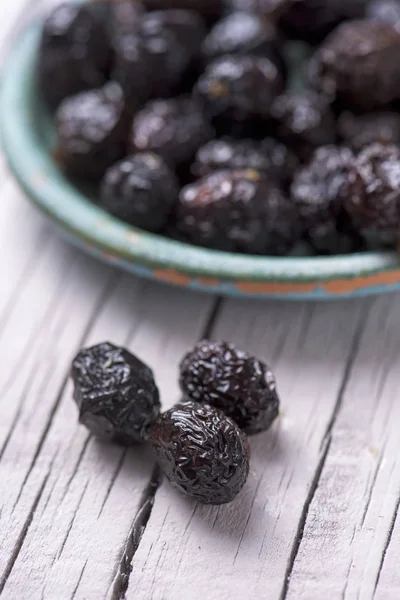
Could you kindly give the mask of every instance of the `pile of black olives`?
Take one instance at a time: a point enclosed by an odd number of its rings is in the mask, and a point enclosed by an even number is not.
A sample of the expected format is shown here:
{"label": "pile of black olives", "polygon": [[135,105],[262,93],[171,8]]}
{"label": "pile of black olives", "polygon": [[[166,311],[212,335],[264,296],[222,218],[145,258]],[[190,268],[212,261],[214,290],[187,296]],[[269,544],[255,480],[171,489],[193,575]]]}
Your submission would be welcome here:
{"label": "pile of black olives", "polygon": [[249,471],[250,452],[247,435],[266,431],[278,416],[279,404],[275,378],[269,366],[230,343],[201,340],[183,359],[180,366],[180,384],[183,400],[162,414],[159,393],[151,369],[127,350],[107,342],[80,351],[72,363],[71,375],[74,385],[74,397],[79,410],[79,420],[98,438],[126,445],[149,441],[162,471],[170,482],[181,491],[202,503],[219,505],[227,503],[234,499],[245,484]]}
{"label": "pile of black olives", "polygon": [[55,154],[63,170],[75,183],[94,186],[93,196],[103,209],[133,226],[199,246],[225,251],[263,255],[344,254],[397,245],[400,215],[400,0],[95,0],[86,4],[66,3],[55,8],[44,22],[38,61],[38,79],[41,95],[55,116],[58,141]]}

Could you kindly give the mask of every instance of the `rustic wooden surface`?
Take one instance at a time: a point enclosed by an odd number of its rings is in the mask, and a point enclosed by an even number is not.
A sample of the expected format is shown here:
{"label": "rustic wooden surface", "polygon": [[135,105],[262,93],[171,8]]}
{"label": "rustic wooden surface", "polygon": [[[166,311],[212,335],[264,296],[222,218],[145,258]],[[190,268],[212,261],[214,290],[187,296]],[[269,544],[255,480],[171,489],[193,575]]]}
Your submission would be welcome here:
{"label": "rustic wooden surface", "polygon": [[[6,600],[150,600],[237,600],[259,598],[270,600],[354,600],[396,600],[400,598],[400,525],[397,519],[400,497],[400,397],[398,378],[400,347],[400,299],[398,295],[371,300],[317,304],[224,300],[152,284],[121,274],[80,254],[55,237],[47,223],[27,202],[0,160],[0,556],[0,596]],[[179,496],[160,478],[147,448],[125,450],[96,442],[77,423],[68,374],[70,360],[81,346],[106,339],[127,345],[154,368],[166,407],[178,400],[177,365],[183,352],[204,334],[234,341],[271,362],[276,369],[282,401],[282,416],[270,432],[252,438],[252,470],[245,489],[231,506],[206,508]],[[22,20],[39,8],[32,0],[16,0],[0,4],[1,55],[2,59]]]}

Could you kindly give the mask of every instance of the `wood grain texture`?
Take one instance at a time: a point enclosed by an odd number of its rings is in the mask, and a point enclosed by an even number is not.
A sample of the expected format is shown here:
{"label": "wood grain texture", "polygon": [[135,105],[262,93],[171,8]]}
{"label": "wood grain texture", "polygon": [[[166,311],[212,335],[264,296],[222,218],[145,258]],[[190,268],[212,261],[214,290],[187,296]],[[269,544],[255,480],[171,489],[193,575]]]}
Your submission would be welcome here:
{"label": "wood grain texture", "polygon": [[[400,393],[398,387],[398,360],[400,353],[400,327],[398,298],[386,297],[375,301],[364,326],[359,346],[352,365],[340,412],[333,429],[331,443],[316,491],[309,508],[301,542],[291,577],[287,597],[291,599],[317,600],[327,593],[331,599],[373,598],[381,566],[381,559],[386,550],[397,510],[400,491],[400,442],[398,431],[400,416]],[[389,555],[377,589],[377,598],[400,597],[399,579],[390,580],[389,573],[395,573],[396,562],[389,568],[390,554],[398,554],[399,547],[392,538],[393,547]]]}
{"label": "wood grain texture", "polygon": [[293,550],[296,546],[305,510],[316,485],[327,451],[332,420],[335,415],[343,384],[348,375],[347,367],[359,340],[360,330],[369,304],[360,302],[335,304],[307,305],[267,304],[226,301],[213,332],[214,337],[228,338],[271,362],[276,368],[280,391],[283,401],[281,418],[272,431],[252,438],[252,469],[245,491],[229,506],[217,508],[203,507],[179,497],[166,482],[156,496],[154,507],[144,535],[133,561],[133,571],[127,596],[128,600],[139,598],[179,598],[183,589],[188,597],[194,600],[206,597],[212,600],[222,598],[236,599],[265,597],[272,600],[282,596],[287,570],[291,563]]}
{"label": "wood grain texture", "polygon": [[173,403],[177,400],[177,362],[184,351],[201,336],[213,303],[212,297],[197,297],[190,293],[140,282],[132,277],[122,276],[72,250],[47,232],[51,239],[42,255],[31,256],[34,272],[11,309],[2,335],[0,384],[3,404],[1,427],[4,441],[0,469],[2,483],[0,529],[1,565],[0,586],[5,597],[56,598],[103,597],[112,586],[131,526],[152,473],[153,463],[146,449],[125,450],[96,442],[78,425],[70,387],[66,380],[71,359],[82,344],[91,344],[106,339],[127,345],[154,368],[166,402]]}
{"label": "wood grain texture", "polygon": [[395,511],[392,514],[392,524],[387,533],[386,544],[381,559],[380,569],[376,583],[374,600],[397,600],[400,596],[400,548],[399,499],[399,494],[397,494],[397,502]]}

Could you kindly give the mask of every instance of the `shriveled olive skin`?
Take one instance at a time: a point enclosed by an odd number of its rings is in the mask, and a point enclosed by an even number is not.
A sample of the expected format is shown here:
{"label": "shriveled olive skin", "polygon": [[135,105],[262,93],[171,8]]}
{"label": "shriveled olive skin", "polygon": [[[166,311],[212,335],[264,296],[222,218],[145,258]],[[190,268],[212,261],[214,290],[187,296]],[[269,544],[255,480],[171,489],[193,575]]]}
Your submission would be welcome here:
{"label": "shriveled olive skin", "polygon": [[178,9],[172,9],[168,10],[164,10],[147,13],[143,18],[141,23],[141,27],[149,30],[160,27],[173,33],[184,48],[191,59],[201,55],[201,46],[207,32],[205,24],[200,14],[192,10]]}
{"label": "shriveled olive skin", "polygon": [[373,243],[377,242],[390,245],[396,242],[400,228],[400,150],[396,145],[375,143],[365,147],[353,162],[349,174],[348,193],[345,200],[345,207],[351,217],[354,224],[363,234],[367,239]]}
{"label": "shriveled olive skin", "polygon": [[80,351],[72,363],[71,376],[74,383],[74,397],[79,409],[79,421],[89,429],[95,436],[108,441],[129,445],[146,441],[149,429],[159,416],[160,410],[159,394],[151,369],[124,348],[123,349],[107,342]]}
{"label": "shriveled olive skin", "polygon": [[287,92],[277,97],[271,108],[271,115],[276,121],[278,137],[291,147],[303,161],[307,161],[318,146],[334,143],[336,139],[335,120],[329,104],[328,99],[310,90],[299,92]]}
{"label": "shriveled olive skin", "polygon": [[102,177],[106,169],[123,156],[125,152],[126,134],[125,100],[120,85],[111,82],[102,88],[83,92],[64,100],[60,105],[56,113],[57,147],[56,153],[61,167],[72,177],[95,181]]}
{"label": "shriveled olive skin", "polygon": [[140,153],[127,157],[118,162],[108,169],[100,185],[100,206],[116,217],[133,225],[154,232],[161,230],[165,225],[172,210],[178,198],[179,190],[178,183],[174,174],[164,162],[160,156],[152,153]]}
{"label": "shriveled olive skin", "polygon": [[386,105],[395,100],[400,99],[400,63],[397,58],[400,51],[400,32],[389,23],[365,19],[343,23],[328,36],[314,56],[310,65],[310,82],[316,89],[337,100],[348,108],[365,111]]}
{"label": "shriveled olive skin", "polygon": [[122,87],[134,111],[150,98],[169,97],[179,83],[192,58],[191,52],[185,47],[184,40],[176,28],[166,26],[165,21],[160,13],[150,13],[143,16],[136,31],[129,35],[120,35],[115,43],[115,49],[116,57],[112,76]]}
{"label": "shriveled olive skin", "polygon": [[273,23],[259,15],[237,10],[217,23],[204,40],[203,49],[204,58],[209,61],[227,54],[238,54],[243,55],[247,54],[263,56],[271,60],[282,74],[286,74],[286,66],[281,51],[280,37]]}
{"label": "shriveled olive skin", "polygon": [[134,118],[130,135],[129,144],[132,152],[153,152],[159,155],[171,168],[175,168],[191,160],[200,146],[212,139],[215,132],[204,116],[200,106],[188,96],[165,100],[161,99],[149,102]]}
{"label": "shriveled olive skin", "polygon": [[390,23],[398,29],[400,26],[400,2],[397,0],[370,0],[370,1],[367,7],[366,14],[367,18],[375,19],[383,21]]}
{"label": "shriveled olive skin", "polygon": [[205,504],[219,505],[231,502],[245,485],[249,471],[249,447],[245,433],[229,418],[223,412],[212,407],[194,402],[183,402],[164,413],[152,427],[150,433],[150,439],[160,466],[165,475],[172,485],[189,496]]}
{"label": "shriveled olive skin", "polygon": [[234,170],[225,169],[213,172],[192,184],[185,186],[181,191],[176,211],[176,229],[185,240],[193,244],[225,251],[248,253],[281,255],[290,250],[299,237],[297,216],[293,208],[293,204],[278,184],[266,177],[261,172],[252,169]]}
{"label": "shriveled olive skin", "polygon": [[192,173],[197,177],[203,177],[217,170],[224,169],[252,169],[261,172],[285,186],[292,178],[294,173],[298,166],[298,161],[295,155],[285,145],[275,138],[269,137],[262,140],[243,139],[238,140],[226,137],[222,139],[215,139],[200,148],[196,155],[196,159],[192,166]]}
{"label": "shriveled olive skin", "polygon": [[229,8],[234,11],[241,11],[254,12],[275,21],[276,20],[283,15],[287,13],[288,10],[296,0],[226,0],[228,7]]}
{"label": "shriveled olive skin", "polygon": [[305,237],[316,251],[322,254],[345,254],[359,249],[360,239],[356,232],[351,226],[350,220],[344,210],[343,206],[348,190],[348,177],[353,155],[349,148],[329,145],[322,146],[316,150],[310,162],[299,171],[294,178],[291,188],[291,197],[304,230]]}
{"label": "shriveled olive skin", "polygon": [[231,344],[227,342],[215,342],[203,339],[183,359],[180,366],[180,385],[185,397],[195,401],[207,403],[221,410],[231,418],[248,434],[253,434],[268,429],[279,414],[279,398],[277,393],[275,376],[268,365]]}
{"label": "shriveled olive skin", "polygon": [[88,89],[100,87],[105,83],[112,58],[112,51],[105,28],[101,20],[94,15],[87,6],[82,6],[78,4],[64,2],[51,11],[44,24],[38,58],[38,78],[42,94],[48,105],[54,110],[64,98]]}
{"label": "shriveled olive skin", "polygon": [[225,117],[235,121],[241,121],[256,117],[268,117],[270,107],[274,99],[282,92],[284,85],[284,79],[281,72],[272,61],[264,57],[249,55],[232,55],[223,55],[210,63],[199,79],[194,89],[195,96],[203,103],[207,114],[213,117]]}
{"label": "shriveled olive skin", "polygon": [[386,111],[375,111],[364,114],[354,114],[348,111],[344,111],[339,117],[337,125],[338,133],[346,145],[350,147],[355,151],[359,151],[368,145],[377,142],[384,144],[393,144],[400,145],[400,114],[388,110]]}

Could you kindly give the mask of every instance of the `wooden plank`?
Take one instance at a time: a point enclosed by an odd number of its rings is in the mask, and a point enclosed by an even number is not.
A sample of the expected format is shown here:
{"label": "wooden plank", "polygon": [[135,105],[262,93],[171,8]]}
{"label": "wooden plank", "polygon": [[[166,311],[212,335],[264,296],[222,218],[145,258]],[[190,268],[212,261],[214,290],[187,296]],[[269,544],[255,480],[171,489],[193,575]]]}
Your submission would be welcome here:
{"label": "wooden plank", "polygon": [[[18,295],[14,300],[1,334],[0,357],[1,363],[0,382],[2,413],[0,432],[1,453],[0,470],[2,511],[0,525],[0,546],[1,550],[0,571],[0,581],[6,576],[35,499],[41,484],[40,480],[32,487],[28,479],[38,459],[40,464],[40,450],[58,403],[59,390],[65,378],[68,363],[78,347],[94,311],[101,300],[110,282],[111,270],[82,256],[52,237],[44,252],[32,257],[33,273],[26,276],[26,283],[20,286]],[[17,238],[14,243],[15,252],[26,252]]]}
{"label": "wooden plank", "polygon": [[9,49],[10,43],[26,22],[40,7],[42,0],[14,0],[11,2],[1,2],[0,7],[0,60],[3,60]]}
{"label": "wooden plank", "polygon": [[[400,486],[400,441],[398,430],[400,415],[400,394],[398,386],[398,359],[400,351],[399,295],[376,300],[367,320],[344,394],[342,406],[332,432],[331,443],[318,485],[309,508],[303,534],[289,583],[287,598],[299,600],[318,600],[327,594],[333,599],[373,598],[381,564],[399,502]],[[389,578],[397,564],[400,545],[393,536],[391,554],[397,557],[382,575],[377,598],[399,598],[398,571],[394,582]],[[397,588],[397,594],[389,596]]]}
{"label": "wooden plank", "polygon": [[[397,503],[395,511],[393,513],[392,527],[388,530],[384,552],[382,556],[381,567],[376,583],[376,587],[374,596],[374,600],[397,600],[400,596],[400,531],[399,494],[397,494]],[[390,505],[389,510],[393,508]]]}
{"label": "wooden plank", "polygon": [[[0,323],[1,342],[0,349],[0,358],[2,365],[0,376],[0,390],[3,403],[2,418],[0,424],[0,454],[4,453],[14,421],[18,416],[21,407],[17,399],[21,396],[21,401],[25,401],[25,396],[21,395],[25,386],[29,386],[30,370],[34,371],[35,355],[45,340],[42,336],[48,333],[48,327],[54,327],[54,323],[49,323],[51,310],[56,312],[65,283],[65,274],[72,265],[73,255],[68,249],[61,246],[58,255],[58,260],[54,260],[54,256],[57,252],[57,243],[50,232],[39,225],[39,231],[31,237],[35,240],[44,235],[39,244],[32,244],[31,248],[21,243],[19,237],[14,237],[14,241],[9,240],[8,252],[13,258],[10,263],[2,262],[0,269],[0,293],[2,308]],[[15,263],[18,269],[18,277],[13,278],[8,272],[9,266],[12,268]],[[10,402],[5,402],[5,396],[10,396]],[[30,249],[32,254],[25,255]],[[33,229],[36,224],[31,222]]]}
{"label": "wooden plank", "polygon": [[[26,201],[18,190],[6,170],[3,183],[0,187],[1,206],[0,217],[0,255],[2,259],[0,263],[0,334],[19,293],[23,281],[27,284],[29,279],[34,277],[36,265],[46,246],[51,243],[52,235],[45,223]],[[0,448],[1,444],[1,423],[0,425]],[[2,175],[0,166],[0,179]]]}
{"label": "wooden plank", "polygon": [[[12,313],[2,338],[3,348],[8,346],[11,336],[18,340],[11,358],[5,355],[6,369],[1,373],[9,376],[8,360],[19,377],[12,377],[2,402],[15,407],[7,422],[14,426],[0,462],[3,509],[0,522],[0,559],[4,596],[40,598],[103,597],[118,572],[127,537],[142,501],[142,495],[151,477],[153,462],[145,448],[127,451],[89,439],[84,429],[77,426],[70,385],[63,389],[71,358],[82,343],[90,344],[108,338],[128,345],[155,368],[159,385],[169,404],[177,399],[177,362],[187,347],[200,336],[213,302],[211,297],[196,296],[188,292],[143,283],[132,277],[116,275],[107,268],[78,254],[57,240],[48,250],[31,283],[21,289],[21,296]],[[27,336],[28,325],[35,334]]]}
{"label": "wooden plank", "polygon": [[286,572],[296,543],[310,492],[316,484],[326,453],[328,435],[347,372],[347,365],[357,345],[368,302],[352,302],[315,305],[227,301],[213,332],[213,338],[227,338],[272,362],[276,369],[282,401],[282,416],[271,432],[251,438],[252,464],[250,477],[245,489],[232,504],[220,508],[200,506],[179,496],[165,483],[155,497],[155,503],[143,537],[132,563],[133,569],[126,599],[149,598],[156,600],[185,597],[195,600],[206,597],[210,600],[221,599],[266,598],[273,600],[281,595]]}

